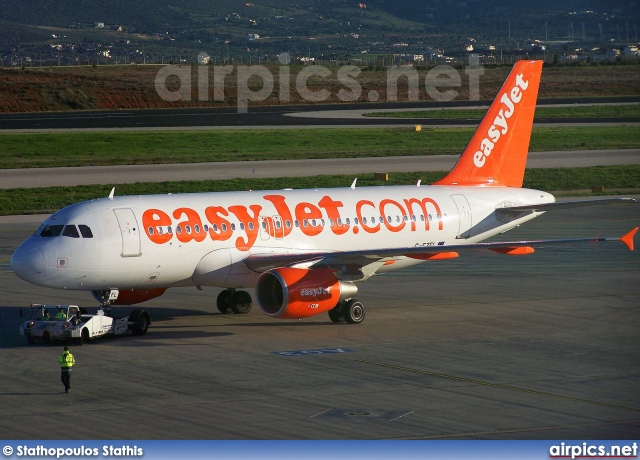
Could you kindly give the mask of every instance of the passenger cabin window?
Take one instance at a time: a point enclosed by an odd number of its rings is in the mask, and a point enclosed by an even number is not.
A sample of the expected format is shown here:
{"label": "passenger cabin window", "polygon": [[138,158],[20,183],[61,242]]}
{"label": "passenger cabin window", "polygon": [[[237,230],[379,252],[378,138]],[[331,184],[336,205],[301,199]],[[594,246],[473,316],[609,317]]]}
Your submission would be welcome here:
{"label": "passenger cabin window", "polygon": [[93,238],[93,235],[91,230],[88,226],[84,225],[78,225],[79,230],[83,238]]}
{"label": "passenger cabin window", "polygon": [[61,233],[64,227],[64,225],[48,225],[43,228],[43,229],[40,234],[41,237],[52,237],[59,236]]}
{"label": "passenger cabin window", "polygon": [[66,225],[62,233],[62,237],[63,236],[74,238],[80,238],[80,235],[76,226],[74,225]]}

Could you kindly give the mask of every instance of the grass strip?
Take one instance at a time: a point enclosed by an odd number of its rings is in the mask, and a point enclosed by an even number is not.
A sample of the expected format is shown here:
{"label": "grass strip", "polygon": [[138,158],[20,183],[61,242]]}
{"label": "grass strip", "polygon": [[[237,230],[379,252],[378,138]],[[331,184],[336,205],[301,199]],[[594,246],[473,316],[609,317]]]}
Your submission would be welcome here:
{"label": "grass strip", "polygon": [[[640,117],[640,104],[630,104],[628,105],[599,105],[585,106],[553,107],[537,106],[535,113],[535,119],[562,118],[635,118]],[[484,109],[441,109],[441,110],[382,112],[373,112],[364,115],[368,117],[393,118],[414,118],[437,119],[475,119],[480,120],[487,111]]]}
{"label": "grass strip", "polygon": [[[246,190],[276,190],[286,186],[298,189],[320,187],[325,188],[348,187],[353,180],[353,176],[339,175],[323,176],[252,179],[245,179],[125,184],[116,186],[116,195],[135,195]],[[631,189],[640,189],[640,165],[578,168],[532,169],[525,172],[524,187],[548,191],[573,190],[590,190],[593,185],[605,185],[605,190],[618,188]],[[0,195],[0,215],[51,213],[76,202],[108,196],[112,186],[108,185],[90,185],[92,186],[54,187],[38,189],[11,189],[3,191]],[[447,172],[414,172],[412,173],[391,173],[389,182],[377,181],[373,179],[371,174],[361,174],[358,180],[358,186],[383,185],[407,185],[414,184],[420,179],[425,184],[431,183],[444,176]]]}
{"label": "grass strip", "polygon": [[[457,154],[462,153],[476,129],[471,128],[426,128],[417,133],[407,128],[335,129],[304,129],[185,131],[174,131],[39,133],[0,134],[0,168],[7,169],[19,168],[138,164],[157,164],[325,158],[342,158]],[[640,148],[640,126],[581,127],[542,127],[533,129],[530,151],[612,149]]]}

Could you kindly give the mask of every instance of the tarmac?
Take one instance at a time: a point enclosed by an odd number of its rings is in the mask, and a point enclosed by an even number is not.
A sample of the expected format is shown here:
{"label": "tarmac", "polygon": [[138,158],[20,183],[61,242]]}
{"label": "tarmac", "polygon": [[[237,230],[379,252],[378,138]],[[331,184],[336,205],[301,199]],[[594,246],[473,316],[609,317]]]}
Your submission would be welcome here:
{"label": "tarmac", "polygon": [[[362,325],[332,324],[326,314],[300,321],[277,321],[264,316],[256,305],[248,315],[219,314],[214,306],[218,288],[179,288],[142,305],[154,320],[146,336],[105,339],[70,349],[76,358],[71,393],[64,394],[57,360],[64,343],[30,345],[19,333],[19,309],[33,302],[98,306],[88,293],[38,288],[15,277],[8,264],[13,250],[37,228],[43,216],[0,219],[0,367],[0,429],[5,439],[487,439],[637,439],[640,435],[640,251],[631,252],[621,243],[541,248],[527,257],[511,257],[492,253],[464,254],[457,260],[427,262],[412,268],[375,277],[360,285],[359,297],[368,310]],[[640,224],[640,203],[569,209],[546,215],[501,236],[501,240],[622,235]]]}

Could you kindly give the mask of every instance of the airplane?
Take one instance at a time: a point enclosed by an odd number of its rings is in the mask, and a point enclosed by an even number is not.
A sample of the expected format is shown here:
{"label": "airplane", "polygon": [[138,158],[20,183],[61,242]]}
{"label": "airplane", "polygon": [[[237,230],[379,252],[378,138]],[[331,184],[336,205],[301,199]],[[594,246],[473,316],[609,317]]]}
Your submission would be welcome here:
{"label": "airplane", "polygon": [[13,254],[10,265],[17,276],[36,285],[64,289],[90,291],[98,301],[115,305],[129,305],[160,297],[168,288],[213,286],[223,288],[215,301],[219,312],[249,313],[253,300],[245,288],[254,288],[258,306],[268,316],[281,319],[303,319],[327,312],[332,322],[362,323],[366,307],[356,298],[357,283],[379,274],[425,262],[452,259],[465,251],[483,249],[510,255],[531,254],[536,246],[621,241],[632,251],[636,228],[620,238],[582,238],[528,241],[482,242],[550,211],[575,206],[636,201],[630,198],[614,198],[576,202],[557,202],[552,194],[522,187],[543,61],[518,61],[513,68],[455,166],[445,177],[430,185],[356,187],[356,182],[345,188],[176,194],[137,196],[110,196],[71,205],[51,215]]}

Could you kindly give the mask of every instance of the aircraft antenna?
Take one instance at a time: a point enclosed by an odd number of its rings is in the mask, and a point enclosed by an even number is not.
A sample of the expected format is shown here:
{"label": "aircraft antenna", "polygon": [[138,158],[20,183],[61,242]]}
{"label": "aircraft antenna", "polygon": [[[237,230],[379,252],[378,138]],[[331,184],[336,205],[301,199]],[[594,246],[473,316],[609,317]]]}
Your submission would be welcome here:
{"label": "aircraft antenna", "polygon": [[356,177],[351,185],[351,189],[355,190],[357,179]]}
{"label": "aircraft antenna", "polygon": [[115,189],[115,187],[113,187],[108,197],[111,200],[113,200]]}
{"label": "aircraft antenna", "polygon": [[421,179],[419,179],[416,185],[418,186],[416,187],[420,187],[421,185]]}

